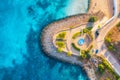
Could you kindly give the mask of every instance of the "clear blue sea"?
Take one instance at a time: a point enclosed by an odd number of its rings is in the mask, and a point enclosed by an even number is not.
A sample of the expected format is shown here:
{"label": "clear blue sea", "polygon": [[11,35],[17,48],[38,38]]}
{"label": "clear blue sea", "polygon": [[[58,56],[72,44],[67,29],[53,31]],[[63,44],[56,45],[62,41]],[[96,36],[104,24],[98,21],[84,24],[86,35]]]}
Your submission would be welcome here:
{"label": "clear blue sea", "polygon": [[59,19],[64,18],[68,16],[86,12],[88,7],[88,0],[0,0],[0,80],[87,80],[87,77],[81,67],[61,62],[57,60],[50,58],[44,54],[41,48],[40,44],[40,35],[43,28],[50,23]]}

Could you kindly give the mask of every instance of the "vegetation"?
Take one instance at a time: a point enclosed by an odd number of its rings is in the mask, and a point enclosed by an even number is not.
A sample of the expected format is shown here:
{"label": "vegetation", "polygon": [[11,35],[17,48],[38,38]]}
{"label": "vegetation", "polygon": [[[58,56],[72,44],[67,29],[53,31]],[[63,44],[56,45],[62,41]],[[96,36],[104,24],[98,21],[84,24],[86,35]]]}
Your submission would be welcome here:
{"label": "vegetation", "polygon": [[111,43],[111,38],[110,37],[106,37],[105,40],[106,42]]}
{"label": "vegetation", "polygon": [[115,26],[120,27],[120,22]]}
{"label": "vegetation", "polygon": [[87,27],[88,30],[91,31],[93,27],[91,26]]}
{"label": "vegetation", "polygon": [[98,67],[99,72],[100,72],[102,75],[105,69],[104,65],[103,64],[99,64]]}
{"label": "vegetation", "polygon": [[93,40],[94,37],[93,36],[91,31],[88,32],[89,37]]}
{"label": "vegetation", "polygon": [[115,51],[115,49],[113,45],[109,45],[108,48],[108,50],[113,51]]}
{"label": "vegetation", "polygon": [[102,28],[100,27],[102,26],[98,25],[98,29]]}
{"label": "vegetation", "polygon": [[77,47],[76,46],[73,42],[72,45],[72,46],[75,50],[79,51],[81,50]]}
{"label": "vegetation", "polygon": [[74,39],[82,34],[80,33],[82,32],[78,32],[74,34],[72,38],[73,39]]}
{"label": "vegetation", "polygon": [[57,50],[59,53],[63,52],[62,48],[58,48]]}
{"label": "vegetation", "polygon": [[83,28],[83,33],[87,33],[89,31],[86,27],[84,30]]}
{"label": "vegetation", "polygon": [[91,16],[89,20],[89,22],[96,22],[98,20],[97,16]]}
{"label": "vegetation", "polygon": [[87,33],[91,31],[93,27],[88,27],[84,29],[83,28],[83,33]]}
{"label": "vegetation", "polygon": [[106,78],[105,80],[112,80],[110,78]]}
{"label": "vegetation", "polygon": [[105,69],[107,69],[110,73],[114,74],[113,75],[116,79],[117,80],[119,79],[119,77],[115,72],[111,66],[108,62],[108,61],[103,58],[102,59],[102,64],[103,64]]}
{"label": "vegetation", "polygon": [[117,79],[120,80],[120,78]]}
{"label": "vegetation", "polygon": [[108,35],[109,38],[112,34],[112,32],[109,32]]}
{"label": "vegetation", "polygon": [[61,49],[65,48],[65,44],[64,40],[66,36],[66,32],[61,32],[57,35],[56,42],[55,43],[58,48],[59,49],[56,51],[61,52],[64,51]]}
{"label": "vegetation", "polygon": [[60,48],[65,48],[65,43],[62,41],[56,41],[56,45]]}
{"label": "vegetation", "polygon": [[72,52],[67,52],[67,56],[71,56],[72,54]]}
{"label": "vegetation", "polygon": [[64,39],[66,36],[66,32],[62,32],[58,34],[57,37],[59,39]]}
{"label": "vegetation", "polygon": [[87,59],[91,56],[87,53],[89,53],[89,51],[81,50],[80,55],[82,59]]}
{"label": "vegetation", "polygon": [[74,28],[74,26],[70,26],[70,29]]}

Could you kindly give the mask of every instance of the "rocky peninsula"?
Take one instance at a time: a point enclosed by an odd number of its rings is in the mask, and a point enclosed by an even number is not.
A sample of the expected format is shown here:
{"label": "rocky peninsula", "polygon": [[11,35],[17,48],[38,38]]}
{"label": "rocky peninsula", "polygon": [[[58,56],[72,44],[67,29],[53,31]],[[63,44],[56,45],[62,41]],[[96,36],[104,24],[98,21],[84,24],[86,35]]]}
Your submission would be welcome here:
{"label": "rocky peninsula", "polygon": [[[93,45],[96,43],[96,36],[94,35],[95,31],[101,28],[100,24],[104,24],[107,20],[109,20],[113,13],[113,0],[108,0],[104,1],[104,0],[100,0],[94,1],[96,0],[90,0],[90,4],[89,8],[88,13],[75,15],[73,16],[68,17],[54,22],[50,24],[43,29],[41,40],[42,44],[42,47],[45,53],[49,56],[60,60],[66,62],[77,65],[81,66],[86,72],[90,80],[97,80],[108,79],[105,76],[99,77],[99,72],[97,75],[96,72],[96,68],[100,69],[99,68],[99,65],[101,68],[101,66],[105,60],[101,59],[103,56],[99,55],[97,55],[97,50],[95,51],[93,51],[96,46],[97,45]],[[72,40],[74,40],[71,36],[75,35],[71,32],[73,31],[75,32],[80,31],[84,31],[80,33],[77,37],[77,38],[81,38],[83,34],[84,36],[89,35],[89,36],[92,40],[92,42],[90,42],[90,46],[87,47],[86,50],[82,50],[81,47],[82,49],[81,45],[78,45],[77,50],[79,51],[72,50],[74,47],[76,48],[75,44],[74,46],[70,44],[73,44]],[[61,51],[58,51],[58,47],[55,46],[57,46],[55,41],[57,40],[64,41],[65,45],[65,49]],[[54,36],[60,34],[60,32],[65,32],[66,34],[66,39],[58,39]],[[83,52],[84,53],[89,55],[83,55],[85,56],[84,58],[80,56]],[[86,26],[88,28],[83,28]],[[73,54],[76,52],[77,52],[77,54]],[[94,53],[92,54],[87,54],[89,53]],[[112,74],[113,73],[109,74],[108,75],[108,76]],[[92,26],[91,30],[90,27],[90,26]],[[104,5],[102,4],[103,2],[104,4]],[[99,6],[102,5],[102,7]],[[102,8],[105,7],[105,9]],[[99,2],[101,1],[101,3]],[[97,25],[97,29],[96,27]],[[73,48],[71,48],[72,46]],[[98,56],[99,58],[97,58]],[[97,62],[94,62],[95,61]]]}

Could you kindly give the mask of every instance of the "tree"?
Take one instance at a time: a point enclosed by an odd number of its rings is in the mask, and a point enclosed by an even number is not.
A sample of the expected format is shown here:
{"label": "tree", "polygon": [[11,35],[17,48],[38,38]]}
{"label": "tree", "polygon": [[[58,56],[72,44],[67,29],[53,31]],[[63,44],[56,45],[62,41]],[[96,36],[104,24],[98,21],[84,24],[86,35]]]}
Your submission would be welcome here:
{"label": "tree", "polygon": [[117,79],[120,80],[120,78]]}
{"label": "tree", "polygon": [[87,33],[89,31],[86,27],[84,30],[83,28],[83,33]]}
{"label": "tree", "polygon": [[63,51],[62,48],[58,48],[57,52],[58,51],[60,53]]}
{"label": "tree", "polygon": [[120,27],[120,22],[115,26]]}
{"label": "tree", "polygon": [[105,69],[103,64],[99,64],[98,67],[99,72],[102,73],[104,72],[104,68]]}
{"label": "tree", "polygon": [[98,29],[102,28],[100,27],[102,26],[98,25]]}
{"label": "tree", "polygon": [[97,16],[91,16],[89,20],[89,22],[96,22],[98,20]]}
{"label": "tree", "polygon": [[64,39],[66,36],[66,32],[62,32],[58,34],[57,37],[58,38]]}
{"label": "tree", "polygon": [[72,54],[72,52],[67,52],[67,56],[71,56]]}
{"label": "tree", "polygon": [[108,48],[108,50],[113,51],[115,50],[113,45],[109,45]]}
{"label": "tree", "polygon": [[107,37],[106,37],[105,41],[109,43],[111,43],[111,38]]}

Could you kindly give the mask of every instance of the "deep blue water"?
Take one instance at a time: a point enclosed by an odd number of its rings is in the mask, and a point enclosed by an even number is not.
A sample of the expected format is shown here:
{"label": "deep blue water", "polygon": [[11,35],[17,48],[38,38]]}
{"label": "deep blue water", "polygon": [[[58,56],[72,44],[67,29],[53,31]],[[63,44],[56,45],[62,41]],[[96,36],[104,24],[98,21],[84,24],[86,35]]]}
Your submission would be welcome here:
{"label": "deep blue water", "polygon": [[61,62],[57,60],[47,57],[43,52],[40,45],[40,35],[43,28],[48,24],[56,20],[66,17],[70,15],[74,15],[79,13],[83,13],[87,11],[88,4],[88,0],[0,0],[0,80],[87,80],[87,76],[81,68],[81,67]]}

